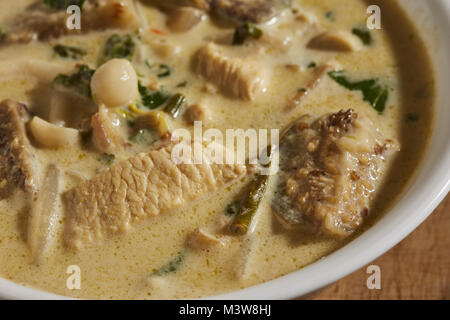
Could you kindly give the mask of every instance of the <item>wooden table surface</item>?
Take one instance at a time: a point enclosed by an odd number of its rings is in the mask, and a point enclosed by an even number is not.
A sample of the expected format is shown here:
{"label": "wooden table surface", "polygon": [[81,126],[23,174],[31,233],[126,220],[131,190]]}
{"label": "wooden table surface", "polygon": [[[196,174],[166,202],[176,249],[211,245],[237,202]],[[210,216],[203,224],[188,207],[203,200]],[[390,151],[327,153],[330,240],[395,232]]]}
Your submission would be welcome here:
{"label": "wooden table surface", "polygon": [[380,267],[381,281],[381,290],[369,290],[366,285],[368,277],[372,274],[366,274],[367,266],[355,272],[347,277],[324,289],[316,295],[314,299],[450,299],[450,193],[430,217],[410,235],[395,247],[368,265],[376,265]]}

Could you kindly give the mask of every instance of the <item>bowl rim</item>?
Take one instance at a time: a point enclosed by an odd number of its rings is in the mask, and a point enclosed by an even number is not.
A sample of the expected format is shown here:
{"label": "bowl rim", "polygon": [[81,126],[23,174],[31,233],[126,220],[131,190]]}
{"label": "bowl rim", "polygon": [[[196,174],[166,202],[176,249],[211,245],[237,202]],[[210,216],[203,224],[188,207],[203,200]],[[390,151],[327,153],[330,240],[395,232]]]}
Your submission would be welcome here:
{"label": "bowl rim", "polygon": [[[445,102],[450,100],[448,87],[450,80],[450,64],[445,60],[439,60],[439,68],[433,61],[436,74],[444,75],[448,81],[437,81],[437,85],[447,86],[439,91],[436,103],[436,114],[444,113],[444,117],[437,117],[428,151],[433,150],[436,155],[432,156],[428,154],[423,160],[417,173],[395,204],[377,223],[346,245],[327,256],[303,268],[276,279],[240,290],[204,298],[207,299],[240,299],[244,300],[251,299],[265,300],[272,299],[289,299],[299,297],[320,289],[344,277],[368,264],[392,248],[407,236],[427,218],[445,197],[450,189],[450,140],[446,141],[450,135],[450,129],[446,128],[446,124],[450,123],[450,111],[445,111]],[[59,295],[20,285],[4,278],[0,278],[0,298],[7,299],[74,299],[66,296]],[[450,30],[450,2],[443,0],[426,2],[430,9],[435,21],[441,22],[442,26],[438,29],[441,55],[450,56],[450,41],[442,29]],[[447,133],[442,136],[435,134],[441,131]]]}

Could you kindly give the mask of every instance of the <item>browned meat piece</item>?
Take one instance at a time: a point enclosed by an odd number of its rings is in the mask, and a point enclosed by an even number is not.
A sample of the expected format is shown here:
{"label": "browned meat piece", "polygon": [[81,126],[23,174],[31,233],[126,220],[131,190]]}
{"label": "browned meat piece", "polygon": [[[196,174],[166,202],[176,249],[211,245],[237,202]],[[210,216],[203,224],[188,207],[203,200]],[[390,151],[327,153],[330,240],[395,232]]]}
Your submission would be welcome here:
{"label": "browned meat piece", "polygon": [[246,165],[228,165],[208,164],[208,159],[204,158],[201,164],[177,164],[171,159],[172,145],[165,148],[147,153],[142,153],[114,166],[107,168],[92,179],[84,182],[63,195],[66,214],[65,242],[70,247],[79,247],[84,244],[99,241],[110,235],[126,231],[144,219],[179,208],[191,205],[193,201],[201,199],[240,178],[246,173]]}
{"label": "browned meat piece", "polygon": [[291,6],[291,0],[211,0],[211,5],[212,11],[222,18],[228,19],[238,23],[252,22],[253,23],[262,23],[274,17],[282,10]]}
{"label": "browned meat piece", "polygon": [[10,100],[6,100],[0,103],[0,199],[4,199],[9,197],[18,189],[31,193],[34,193],[37,183],[37,178],[40,166],[26,135],[25,123],[28,119],[28,113],[26,107],[22,104]]}
{"label": "browned meat piece", "polygon": [[196,58],[196,72],[212,82],[226,94],[232,97],[244,99],[248,100],[252,100],[258,91],[262,91],[266,75],[266,71],[263,64],[257,59],[253,58],[242,59],[238,57],[231,57],[224,54],[223,49],[212,43],[210,43],[198,51]]}
{"label": "browned meat piece", "polygon": [[392,154],[400,149],[394,141],[384,139],[369,119],[359,117],[352,109],[314,119],[307,116],[300,119],[284,136],[280,146],[280,180],[272,205],[277,217],[287,226],[300,226],[306,229],[320,229],[325,233],[336,236],[347,236],[359,227],[370,212],[370,206],[378,185],[382,179],[386,161]]}
{"label": "browned meat piece", "polygon": [[85,3],[81,16],[81,29],[69,30],[66,26],[66,22],[69,16],[65,10],[55,10],[42,3],[42,1],[34,3],[18,16],[14,17],[11,23],[6,26],[7,33],[4,42],[9,43],[25,43],[36,39],[43,41],[67,35],[71,35],[88,32],[92,30],[99,30],[112,28],[127,29],[135,30],[139,28],[139,21],[133,4],[131,0],[93,0]]}
{"label": "browned meat piece", "polygon": [[153,0],[153,3],[164,6],[192,6],[207,11],[209,11],[224,19],[239,23],[251,22],[254,23],[262,23],[267,21],[277,15],[282,10],[290,7],[292,0],[169,0],[165,1]]}

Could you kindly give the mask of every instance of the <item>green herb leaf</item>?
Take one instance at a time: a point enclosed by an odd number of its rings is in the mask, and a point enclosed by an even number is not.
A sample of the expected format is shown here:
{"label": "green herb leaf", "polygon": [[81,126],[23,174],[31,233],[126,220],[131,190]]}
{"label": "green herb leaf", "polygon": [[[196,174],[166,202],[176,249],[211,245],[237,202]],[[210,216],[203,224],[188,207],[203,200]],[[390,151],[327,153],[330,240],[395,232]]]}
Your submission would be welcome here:
{"label": "green herb leaf", "polygon": [[103,153],[105,154],[101,154],[99,160],[103,162],[107,165],[112,165],[114,163],[115,159],[115,155],[113,154],[109,154]]}
{"label": "green herb leaf", "polygon": [[102,61],[105,62],[111,59],[117,58],[118,59],[126,59],[130,60],[133,58],[135,50],[135,43],[132,36],[128,34],[126,35],[122,35],[114,34],[106,41],[105,48],[103,56]]}
{"label": "green herb leaf", "polygon": [[58,86],[59,85],[65,88],[73,90],[82,95],[87,97],[91,97],[91,90],[90,86],[91,80],[95,70],[91,69],[86,65],[81,65],[76,72],[71,75],[60,74],[54,79],[53,84]]}
{"label": "green herb leaf", "polygon": [[318,65],[314,62],[310,62],[307,67],[309,69],[318,67],[316,66]]}
{"label": "green herb leaf", "polygon": [[349,81],[342,71],[332,71],[327,74],[333,79],[333,80],[342,86],[350,90],[355,91],[361,91],[363,95],[363,100],[369,103],[381,115],[385,109],[387,100],[389,96],[388,88],[379,84],[377,80],[373,79],[369,79],[360,81],[353,82]]}
{"label": "green herb leaf", "polygon": [[232,202],[226,207],[225,213],[226,215],[231,216],[235,215],[239,212],[240,202],[241,201],[237,200]]}
{"label": "green herb leaf", "polygon": [[249,22],[242,25],[243,26],[237,28],[234,34],[232,45],[242,45],[245,41],[246,39],[250,37],[254,39],[260,39],[263,35],[263,34],[262,30],[258,28],[253,24]]}
{"label": "green herb leaf", "polygon": [[162,78],[167,77],[171,75],[171,71],[170,67],[164,64],[160,64],[159,67],[159,72],[157,76],[159,77],[157,78]]}
{"label": "green herb leaf", "polygon": [[364,45],[368,45],[367,46],[372,44],[372,38],[369,30],[363,29],[353,28],[352,31],[353,34],[360,38]]}
{"label": "green herb leaf", "polygon": [[165,103],[169,98],[169,94],[165,91],[164,87],[157,91],[153,91],[148,88],[144,86],[139,82],[138,85],[139,93],[140,93],[143,105],[151,109],[155,109],[159,107]]}
{"label": "green herb leaf", "polygon": [[186,251],[179,251],[176,256],[170,261],[157,270],[153,271],[154,272],[150,275],[152,276],[162,276],[168,274],[177,272],[183,263],[185,259]]}
{"label": "green herb leaf", "polygon": [[44,0],[44,3],[49,6],[55,9],[61,10],[66,9],[70,6],[73,5],[78,5],[81,9],[83,5],[85,1],[86,0]]}
{"label": "green herb leaf", "polygon": [[333,11],[330,11],[326,12],[325,16],[328,20],[333,21],[335,20],[335,15]]}
{"label": "green herb leaf", "polygon": [[4,31],[1,27],[0,30],[0,43],[4,41],[7,35],[6,31]]}
{"label": "green herb leaf", "polygon": [[57,45],[53,47],[53,51],[59,56],[64,58],[79,59],[88,53],[85,49],[74,47],[62,45]]}

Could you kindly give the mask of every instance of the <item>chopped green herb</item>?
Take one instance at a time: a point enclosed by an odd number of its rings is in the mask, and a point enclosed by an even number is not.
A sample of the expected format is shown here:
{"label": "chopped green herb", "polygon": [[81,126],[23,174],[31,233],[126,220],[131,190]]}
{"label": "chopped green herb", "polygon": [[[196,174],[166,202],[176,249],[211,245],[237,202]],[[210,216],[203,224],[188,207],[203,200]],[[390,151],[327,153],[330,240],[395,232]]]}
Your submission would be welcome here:
{"label": "chopped green herb", "polygon": [[115,159],[115,155],[111,154],[107,154],[105,153],[100,155],[99,160],[103,162],[108,165],[112,165],[114,163]]}
{"label": "chopped green herb", "polygon": [[371,45],[372,43],[372,38],[369,30],[365,29],[363,29],[353,28],[352,31],[353,34],[360,38],[364,45]]}
{"label": "chopped green herb", "polygon": [[310,62],[312,63],[309,63],[307,67],[309,69],[318,67],[316,66],[318,65],[314,62]]}
{"label": "chopped green herb", "polygon": [[55,9],[61,10],[66,9],[70,6],[73,5],[78,5],[81,9],[83,5],[85,1],[86,0],[44,0],[44,3],[49,6]]}
{"label": "chopped green herb", "polygon": [[86,65],[81,65],[76,72],[71,75],[60,74],[54,79],[53,84],[61,86],[68,89],[71,89],[82,95],[87,97],[91,97],[91,90],[90,85],[91,79],[95,71],[95,70],[91,69]]}
{"label": "chopped green herb", "polygon": [[184,250],[179,252],[178,252],[176,256],[170,261],[164,265],[160,268],[152,272],[151,276],[162,276],[168,274],[177,272],[181,266],[185,259],[186,251]]}
{"label": "chopped green herb", "polygon": [[387,86],[383,86],[379,84],[377,80],[371,79],[354,82],[349,81],[342,71],[332,71],[327,74],[332,78],[332,79],[342,86],[350,90],[354,91],[358,90],[362,92],[364,101],[368,102],[380,115],[385,109],[389,94]]}
{"label": "chopped green herb", "polygon": [[155,109],[159,107],[165,103],[169,98],[169,95],[163,87],[159,90],[157,91],[153,91],[148,88],[144,86],[139,82],[138,85],[139,93],[140,93],[143,105],[151,109]]}
{"label": "chopped green herb", "polygon": [[335,20],[335,15],[333,11],[330,11],[326,12],[325,16],[328,20],[333,21]]}
{"label": "chopped green herb", "polygon": [[176,88],[183,88],[187,86],[188,82],[189,81],[184,81],[176,85]]}
{"label": "chopped green herb", "polygon": [[418,122],[416,121],[420,120],[420,114],[418,113],[410,113],[406,115],[406,121],[409,122]]}
{"label": "chopped green herb", "polygon": [[225,214],[229,216],[232,216],[238,213],[239,211],[240,201],[238,200],[232,202],[226,207]]}
{"label": "chopped green herb", "polygon": [[74,47],[62,45],[57,45],[53,47],[53,51],[60,56],[64,58],[79,59],[85,55],[87,54],[86,50],[81,48]]}
{"label": "chopped green herb", "polygon": [[120,59],[126,59],[131,60],[133,57],[135,49],[135,43],[132,36],[128,34],[126,35],[122,35],[114,34],[106,41],[104,53],[102,58],[102,62],[105,62],[111,59],[117,58]]}
{"label": "chopped green herb", "polygon": [[4,31],[1,27],[0,30],[0,43],[4,41],[7,35],[6,31]]}
{"label": "chopped green herb", "polygon": [[162,78],[170,76],[171,72],[171,71],[170,67],[164,64],[160,64],[159,67],[159,72],[157,76],[159,77],[157,78]]}
{"label": "chopped green herb", "polygon": [[242,26],[237,28],[234,34],[232,45],[242,45],[248,37],[250,37],[254,39],[260,39],[263,35],[263,34],[262,30],[258,28],[253,24],[249,22],[248,22],[243,25]]}
{"label": "chopped green herb", "polygon": [[180,114],[185,106],[187,100],[185,96],[181,94],[175,94],[175,95],[171,97],[167,104],[167,105],[164,109],[164,111],[172,115],[173,118],[177,118]]}

